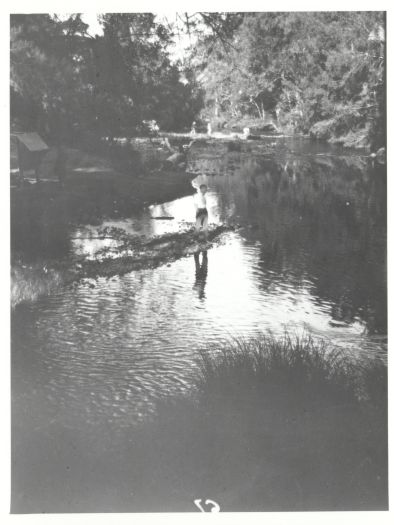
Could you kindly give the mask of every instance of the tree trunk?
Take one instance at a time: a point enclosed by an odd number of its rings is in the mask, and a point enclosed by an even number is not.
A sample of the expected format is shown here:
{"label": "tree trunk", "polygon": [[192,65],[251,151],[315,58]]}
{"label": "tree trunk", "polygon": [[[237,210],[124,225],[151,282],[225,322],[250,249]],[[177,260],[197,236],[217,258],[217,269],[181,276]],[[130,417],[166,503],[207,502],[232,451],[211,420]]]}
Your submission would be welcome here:
{"label": "tree trunk", "polygon": [[262,113],[259,105],[253,98],[252,101],[255,106],[256,106],[259,116],[260,119],[263,119],[264,117],[264,113]]}
{"label": "tree trunk", "polygon": [[219,115],[219,104],[218,97],[216,97],[215,100],[215,117],[218,117]]}

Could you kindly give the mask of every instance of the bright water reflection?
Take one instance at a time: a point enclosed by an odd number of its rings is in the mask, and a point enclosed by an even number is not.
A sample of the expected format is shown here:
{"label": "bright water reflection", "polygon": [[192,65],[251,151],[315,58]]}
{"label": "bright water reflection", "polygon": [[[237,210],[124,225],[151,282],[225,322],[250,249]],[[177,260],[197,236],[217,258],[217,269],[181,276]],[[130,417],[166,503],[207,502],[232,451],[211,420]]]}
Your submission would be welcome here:
{"label": "bright water reflection", "polygon": [[[278,162],[250,152],[219,155],[211,151],[194,152],[188,168],[208,184],[210,220],[216,223],[230,222],[240,227],[234,232],[228,233],[222,244],[210,250],[197,268],[193,256],[153,270],[143,270],[120,277],[83,283],[40,300],[34,305],[20,305],[14,313],[13,326],[14,389],[30,407],[39,406],[38,416],[42,421],[54,419],[69,427],[99,425],[102,430],[119,430],[150,410],[156,399],[166,394],[188,390],[198,349],[231,336],[248,337],[267,330],[277,334],[308,331],[343,347],[356,356],[366,357],[386,354],[385,174],[367,165],[358,157],[317,157],[304,147],[293,153],[279,151]],[[192,196],[151,207],[138,216],[121,221],[107,221],[99,226],[117,226],[132,234],[158,235],[187,227],[194,217]],[[74,252],[91,257],[104,246],[113,247],[117,241],[97,238],[97,227],[83,226],[72,232]],[[151,217],[174,217],[168,221]]]}
{"label": "bright water reflection", "polygon": [[[183,231],[193,226],[195,219],[195,212],[193,196],[191,195],[167,203],[152,205],[147,208],[137,217],[121,220],[106,220],[99,226],[84,225],[79,227],[73,232],[72,245],[74,253],[87,258],[93,258],[101,250],[111,248],[115,249],[122,243],[118,240],[108,237],[103,237],[98,234],[104,228],[119,228],[125,231],[130,235],[142,235],[148,238],[165,234]],[[210,224],[222,224],[220,207],[218,201],[219,197],[216,192],[210,191],[207,197],[210,214]],[[200,177],[201,181],[207,178]]]}

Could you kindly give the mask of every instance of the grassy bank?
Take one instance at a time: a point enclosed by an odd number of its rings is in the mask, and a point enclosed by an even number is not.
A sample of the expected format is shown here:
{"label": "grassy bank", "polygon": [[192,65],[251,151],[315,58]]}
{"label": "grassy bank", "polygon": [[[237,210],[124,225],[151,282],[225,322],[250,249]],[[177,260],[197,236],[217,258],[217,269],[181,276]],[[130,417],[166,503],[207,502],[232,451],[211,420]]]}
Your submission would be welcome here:
{"label": "grassy bank", "polygon": [[295,341],[286,336],[279,340],[263,337],[247,342],[234,342],[202,354],[199,363],[199,374],[196,397],[173,400],[160,405],[155,420],[145,425],[137,434],[130,452],[133,459],[133,472],[129,474],[138,480],[134,499],[139,510],[195,510],[194,499],[211,499],[218,503],[223,511],[381,510],[387,508],[387,379],[385,366],[379,362],[358,366],[324,344],[308,338]]}
{"label": "grassy bank", "polygon": [[[247,342],[231,342],[201,354],[196,371],[196,383],[193,394],[161,402],[152,418],[135,426],[122,428],[122,436],[98,431],[93,434],[84,423],[78,428],[59,424],[38,426],[40,409],[26,413],[26,402],[13,397],[13,443],[20,442],[14,449],[12,512],[76,512],[199,511],[193,500],[200,499],[208,513],[212,505],[204,503],[208,498],[219,504],[222,511],[387,510],[387,370],[381,362],[371,362],[365,366],[356,365],[320,342],[307,338],[297,341],[285,336],[279,340],[264,336]],[[23,432],[27,422],[28,440]],[[19,428],[20,417],[25,423]]]}

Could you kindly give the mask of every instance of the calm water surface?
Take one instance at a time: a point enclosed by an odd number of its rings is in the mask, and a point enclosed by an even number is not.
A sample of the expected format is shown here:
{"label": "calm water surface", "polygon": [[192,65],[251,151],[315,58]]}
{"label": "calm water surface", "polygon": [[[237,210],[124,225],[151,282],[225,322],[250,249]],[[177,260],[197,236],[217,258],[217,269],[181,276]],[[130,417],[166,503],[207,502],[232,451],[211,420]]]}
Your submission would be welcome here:
{"label": "calm water surface", "polygon": [[[364,157],[339,153],[332,148],[313,146],[304,141],[282,141],[277,138],[275,159],[265,157],[257,144],[242,152],[227,151],[227,145],[208,146],[193,150],[188,169],[209,186],[209,216],[212,223],[230,223],[238,226],[236,230],[226,234],[221,243],[208,251],[205,271],[198,271],[192,256],[155,269],[142,270],[119,277],[86,281],[31,304],[19,305],[13,313],[12,344],[14,426],[22,436],[32,430],[43,433],[52,425],[67,429],[78,429],[87,436],[113,436],[153,409],[156,400],[165,394],[189,391],[198,349],[233,336],[249,337],[268,330],[275,334],[311,332],[340,346],[357,358],[366,359],[386,355],[386,184],[384,166],[371,166]],[[145,209],[140,215],[118,221],[109,219],[99,226],[118,226],[133,234],[153,235],[178,231],[194,220],[192,196]],[[104,246],[112,247],[114,241],[97,239],[97,227],[85,225],[68,232],[73,253],[91,257]],[[152,220],[159,216],[172,216],[173,220]]]}

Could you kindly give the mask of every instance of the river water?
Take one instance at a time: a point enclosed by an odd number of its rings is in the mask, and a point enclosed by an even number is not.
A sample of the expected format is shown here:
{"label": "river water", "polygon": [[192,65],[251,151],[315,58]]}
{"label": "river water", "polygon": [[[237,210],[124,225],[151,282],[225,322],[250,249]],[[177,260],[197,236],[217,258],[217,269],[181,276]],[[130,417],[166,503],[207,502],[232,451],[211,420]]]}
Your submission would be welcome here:
{"label": "river water", "polygon": [[[312,145],[307,140],[266,139],[275,149],[275,156],[267,157],[257,143],[238,151],[230,151],[227,143],[201,146],[192,150],[187,169],[208,186],[208,206],[210,223],[235,225],[236,229],[225,234],[220,243],[209,250],[203,263],[203,253],[197,267],[193,255],[157,268],[136,271],[123,276],[86,281],[29,304],[18,304],[12,315],[12,374],[14,429],[14,457],[38,453],[25,437],[35,434],[34,444],[40,442],[40,437],[78,431],[87,447],[98,441],[108,444],[132,424],[154,410],[156,400],[165,396],[189,391],[199,349],[232,337],[249,337],[268,331],[276,335],[310,333],[341,347],[357,359],[385,358],[387,347],[386,284],[386,182],[384,166],[374,165],[364,157],[325,146]],[[120,220],[109,219],[99,226],[118,226],[133,234],[156,235],[185,228],[194,218],[192,195],[160,205],[150,206],[137,215]],[[96,239],[94,226],[82,225],[69,232],[72,252],[89,258],[111,241]],[[19,488],[20,499],[26,502],[29,497]],[[167,221],[151,217],[173,217]]]}

